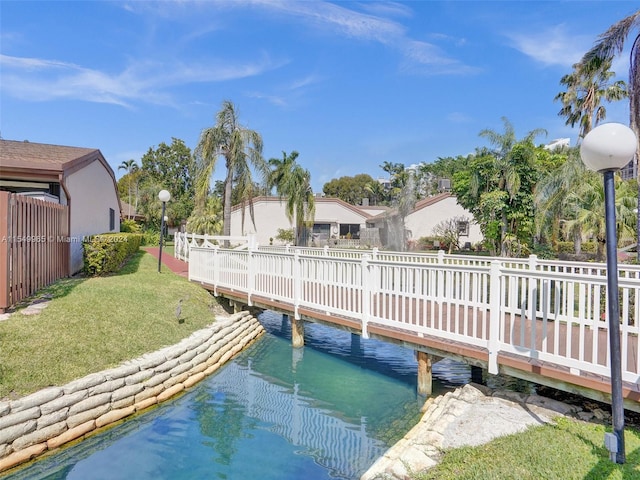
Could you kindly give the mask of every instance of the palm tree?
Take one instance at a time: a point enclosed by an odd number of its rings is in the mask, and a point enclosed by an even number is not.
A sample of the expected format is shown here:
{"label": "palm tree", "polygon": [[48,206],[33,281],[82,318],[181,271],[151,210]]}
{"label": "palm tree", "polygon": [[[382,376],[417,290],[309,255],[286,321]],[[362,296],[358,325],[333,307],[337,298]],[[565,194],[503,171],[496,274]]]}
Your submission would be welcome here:
{"label": "palm tree", "polygon": [[[574,220],[576,215],[575,198],[571,193],[577,191],[585,181],[588,172],[581,159],[577,147],[568,152],[566,161],[559,167],[541,178],[536,186],[534,199],[536,207],[536,220],[538,234],[544,230],[550,232],[551,241],[554,246],[559,238],[561,221]],[[565,228],[570,226],[574,228],[567,233],[573,238],[575,254],[579,254],[581,250],[581,244],[582,232],[580,223],[576,222],[569,225],[565,224]]]}
{"label": "palm tree", "polygon": [[[640,138],[640,15],[640,9],[614,24],[605,32],[599,36],[599,40],[583,57],[580,63],[586,65],[604,59],[610,59],[622,52],[625,42],[629,37],[632,31],[636,31],[630,54],[630,63],[628,93],[630,108],[630,127],[635,133],[637,138]],[[640,229],[640,195],[637,195],[637,215],[636,220],[637,228]],[[640,230],[636,231],[637,244],[636,248],[638,261],[640,261]],[[640,158],[640,143],[636,148],[636,165]],[[640,186],[640,167],[637,171],[639,188]]]}
{"label": "palm tree", "polygon": [[598,59],[588,64],[577,63],[573,65],[574,71],[562,77],[560,84],[567,86],[567,91],[558,93],[554,99],[562,102],[563,106],[558,115],[566,118],[566,125],[574,127],[576,123],[580,126],[579,138],[583,138],[593,127],[606,118],[606,108],[600,103],[603,99],[609,102],[620,100],[628,96],[625,82],[621,80],[610,83],[611,78],[615,76],[615,72],[611,71],[612,58]]}
{"label": "palm tree", "polygon": [[213,173],[219,156],[224,157],[227,171],[224,183],[223,206],[223,235],[229,236],[231,229],[232,190],[235,183],[243,203],[249,202],[251,217],[253,222],[252,198],[254,193],[251,166],[265,179],[268,171],[267,165],[262,156],[263,143],[260,134],[241,125],[234,104],[226,99],[216,117],[216,125],[202,131],[196,150],[196,157],[198,161],[198,173],[196,183],[196,196],[200,199],[205,199],[209,193],[210,180]]}
{"label": "palm tree", "polygon": [[[578,190],[572,193],[577,209],[576,219],[567,222],[569,229],[576,223],[580,224],[583,232],[587,235],[596,239],[597,243],[596,260],[600,261],[604,260],[606,234],[604,186],[600,176],[592,172],[588,172]],[[629,187],[629,182],[624,182],[619,175],[615,175],[616,200],[615,204],[618,238],[618,242],[622,241],[627,242],[633,239],[635,232],[633,221],[636,195]]]}
{"label": "palm tree", "polygon": [[[496,184],[490,189],[499,192],[506,192],[508,196],[507,202],[504,204],[505,208],[500,209],[500,244],[501,256],[507,256],[507,241],[508,233],[515,233],[513,227],[510,232],[507,211],[508,204],[513,201],[520,191],[522,182],[519,163],[524,159],[530,159],[530,155],[514,147],[518,145],[533,146],[534,137],[548,133],[543,129],[534,129],[527,134],[524,139],[517,141],[513,124],[506,117],[502,117],[505,129],[504,134],[488,129],[482,130],[479,135],[486,138],[495,149],[492,152],[494,160],[492,165],[494,171],[492,182]],[[480,181],[480,172],[475,171],[471,178],[471,194],[481,202]],[[498,195],[487,191],[492,194],[490,200],[495,201],[506,198],[503,193]]]}
{"label": "palm tree", "polygon": [[[119,165],[118,170],[122,169],[126,171],[128,176],[134,173],[138,170],[138,165],[134,159],[129,159],[131,160],[124,161]],[[130,176],[127,180],[128,186],[128,203],[131,207],[131,182],[132,178]],[[131,211],[129,207],[128,214],[128,218],[131,219]]]}
{"label": "palm tree", "polygon": [[275,187],[279,196],[286,199],[286,214],[289,221],[293,221],[296,227],[296,245],[301,245],[305,228],[312,225],[315,213],[315,204],[313,192],[310,182],[310,172],[297,164],[296,160],[299,154],[294,150],[289,156],[284,151],[282,160],[273,158],[268,162],[272,169],[269,176],[268,186]]}

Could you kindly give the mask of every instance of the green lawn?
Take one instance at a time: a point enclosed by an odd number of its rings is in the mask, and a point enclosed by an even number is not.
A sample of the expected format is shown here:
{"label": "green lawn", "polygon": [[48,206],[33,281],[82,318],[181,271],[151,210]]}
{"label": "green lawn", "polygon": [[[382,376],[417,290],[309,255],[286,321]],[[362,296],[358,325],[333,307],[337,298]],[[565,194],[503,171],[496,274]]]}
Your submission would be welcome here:
{"label": "green lawn", "polygon": [[559,418],[557,423],[531,428],[524,432],[499,438],[487,444],[476,447],[466,447],[446,452],[442,462],[435,467],[421,474],[415,474],[412,478],[416,480],[588,480],[625,480],[640,479],[640,433],[637,429],[625,428],[625,438],[627,462],[621,466],[609,461],[609,454],[604,445],[604,432],[612,430],[602,425],[583,422],[568,418]]}
{"label": "green lawn", "polygon": [[[142,251],[133,257],[119,274],[104,277],[63,279],[38,294],[48,294],[53,297],[48,307],[40,315],[26,316],[17,311],[8,320],[0,322],[0,398],[23,396],[51,385],[61,385],[91,373],[115,366],[141,355],[178,342],[192,333],[214,322],[216,314],[226,314],[215,298],[202,288],[171,272],[165,267],[160,275],[157,271],[157,259]],[[179,321],[175,314],[179,299],[183,299],[182,313]]]}

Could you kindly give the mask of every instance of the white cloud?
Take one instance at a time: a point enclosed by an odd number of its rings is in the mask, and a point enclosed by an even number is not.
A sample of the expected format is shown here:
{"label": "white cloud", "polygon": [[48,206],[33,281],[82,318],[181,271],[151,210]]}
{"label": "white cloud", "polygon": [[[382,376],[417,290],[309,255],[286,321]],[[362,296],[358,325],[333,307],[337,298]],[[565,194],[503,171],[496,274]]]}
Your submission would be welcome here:
{"label": "white cloud", "polygon": [[281,63],[273,62],[266,55],[254,62],[249,62],[234,65],[223,61],[198,64],[181,63],[168,65],[164,63],[150,61],[132,62],[130,66],[120,73],[112,74],[68,63],[36,58],[24,58],[0,55],[0,64],[3,70],[2,81],[2,89],[14,96],[25,100],[40,101],[63,99],[73,99],[99,103],[106,103],[129,107],[138,102],[167,105],[174,105],[171,96],[166,90],[172,86],[206,82],[217,82],[259,75],[268,70],[279,67]]}
{"label": "white cloud", "polygon": [[506,35],[512,42],[515,49],[530,57],[546,66],[557,66],[570,67],[575,63],[579,61],[583,55],[591,46],[593,41],[592,37],[585,35],[578,35],[568,32],[564,24],[560,24],[546,29],[538,30],[534,34],[518,33],[507,33]]}

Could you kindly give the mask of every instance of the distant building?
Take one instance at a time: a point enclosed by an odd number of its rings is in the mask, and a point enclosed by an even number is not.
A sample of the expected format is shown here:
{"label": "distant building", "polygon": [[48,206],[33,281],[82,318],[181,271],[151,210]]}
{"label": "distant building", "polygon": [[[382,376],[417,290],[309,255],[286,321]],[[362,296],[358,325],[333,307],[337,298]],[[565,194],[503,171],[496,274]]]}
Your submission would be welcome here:
{"label": "distant building", "polygon": [[570,147],[570,138],[558,138],[560,139],[555,139],[550,142],[542,147],[545,149],[551,151],[562,148],[566,148]]}
{"label": "distant building", "polygon": [[621,171],[622,179],[626,180],[633,179],[637,178],[638,174],[638,168],[637,161],[634,157]]}

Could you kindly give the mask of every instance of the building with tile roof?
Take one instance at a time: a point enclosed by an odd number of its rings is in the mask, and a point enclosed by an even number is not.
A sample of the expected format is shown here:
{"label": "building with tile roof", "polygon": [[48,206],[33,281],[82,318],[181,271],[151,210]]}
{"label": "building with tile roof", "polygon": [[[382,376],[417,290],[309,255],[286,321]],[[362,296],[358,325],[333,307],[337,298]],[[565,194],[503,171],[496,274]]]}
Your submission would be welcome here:
{"label": "building with tile roof", "polygon": [[0,190],[13,192],[24,195],[69,206],[70,258],[70,270],[73,274],[83,267],[82,240],[88,236],[108,232],[119,232],[120,226],[121,210],[114,173],[99,149],[44,144],[24,141],[0,140]]}

